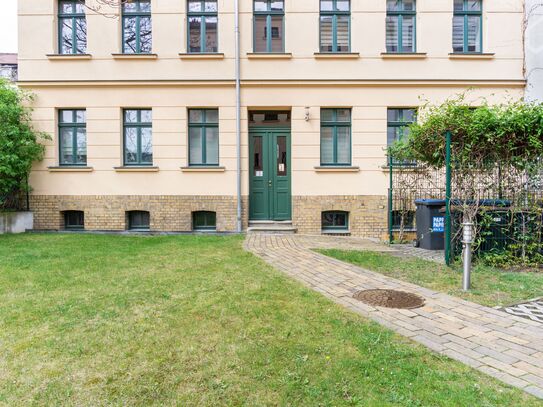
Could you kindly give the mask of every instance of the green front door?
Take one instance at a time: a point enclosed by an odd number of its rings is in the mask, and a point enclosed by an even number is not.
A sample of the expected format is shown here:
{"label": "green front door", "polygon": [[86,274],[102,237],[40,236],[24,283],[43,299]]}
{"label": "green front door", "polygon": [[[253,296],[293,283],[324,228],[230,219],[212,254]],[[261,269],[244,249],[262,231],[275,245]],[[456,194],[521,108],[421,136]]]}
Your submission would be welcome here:
{"label": "green front door", "polygon": [[262,129],[250,130],[250,193],[249,208],[251,220],[291,220],[291,172],[290,163],[291,159],[290,144],[290,129]]}

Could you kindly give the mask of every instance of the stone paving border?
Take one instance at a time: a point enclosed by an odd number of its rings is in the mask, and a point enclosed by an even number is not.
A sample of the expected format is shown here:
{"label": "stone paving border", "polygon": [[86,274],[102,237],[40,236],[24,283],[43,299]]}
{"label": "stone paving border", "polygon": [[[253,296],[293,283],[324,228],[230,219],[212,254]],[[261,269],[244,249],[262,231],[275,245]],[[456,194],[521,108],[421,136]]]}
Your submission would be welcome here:
{"label": "stone paving border", "polygon": [[[294,235],[269,235],[256,233],[247,235],[245,248],[283,272],[336,302],[397,332],[425,346],[434,351],[452,358],[537,397],[543,400],[543,324],[507,314],[502,311],[480,305],[379,274],[322,255],[311,250],[315,248],[328,248],[391,251],[377,243],[361,239]],[[375,288],[400,290],[417,294],[426,298],[426,306],[411,310],[395,310],[368,306],[352,298],[356,291]]]}

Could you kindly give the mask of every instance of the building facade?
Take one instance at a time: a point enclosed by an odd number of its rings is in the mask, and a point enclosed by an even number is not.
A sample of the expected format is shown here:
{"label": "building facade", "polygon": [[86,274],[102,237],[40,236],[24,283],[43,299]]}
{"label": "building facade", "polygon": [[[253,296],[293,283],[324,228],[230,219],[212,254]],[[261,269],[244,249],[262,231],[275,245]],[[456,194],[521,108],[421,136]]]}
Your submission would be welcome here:
{"label": "building facade", "polygon": [[0,79],[5,79],[11,82],[17,81],[18,63],[17,54],[13,53],[0,53]]}
{"label": "building facade", "polygon": [[[19,85],[35,93],[34,122],[37,129],[50,133],[52,140],[47,142],[45,159],[34,166],[30,180],[36,229],[83,228],[90,230],[125,230],[180,231],[201,230],[237,231],[239,193],[243,229],[251,222],[289,221],[301,233],[345,233],[378,239],[386,236],[388,175],[386,145],[405,134],[405,125],[414,119],[416,109],[428,102],[437,103],[464,92],[474,105],[484,99],[495,102],[524,96],[523,1],[480,0],[239,0],[239,53],[236,44],[236,1],[134,0],[113,7],[89,0],[86,8],[77,1],[19,0],[20,62]],[[239,54],[240,107],[238,124],[236,59]]]}
{"label": "building facade", "polygon": [[526,33],[525,42],[527,87],[526,88],[526,99],[529,101],[543,103],[543,2],[536,0],[526,0]]}

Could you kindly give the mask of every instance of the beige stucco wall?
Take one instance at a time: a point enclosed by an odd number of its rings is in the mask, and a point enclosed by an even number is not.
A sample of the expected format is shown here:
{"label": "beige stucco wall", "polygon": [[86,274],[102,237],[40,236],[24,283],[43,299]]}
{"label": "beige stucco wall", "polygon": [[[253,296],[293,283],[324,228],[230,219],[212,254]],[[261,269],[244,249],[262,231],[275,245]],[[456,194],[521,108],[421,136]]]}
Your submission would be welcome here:
{"label": "beige stucco wall", "polygon": [[[36,194],[51,194],[98,195],[105,194],[182,195],[191,194],[214,195],[236,195],[236,166],[234,89],[230,87],[204,86],[126,86],[34,87],[36,95],[34,116],[36,128],[54,135],[48,143],[44,162],[36,164],[30,180]],[[247,111],[253,108],[292,108],[292,195],[385,195],[388,187],[388,178],[382,167],[386,162],[385,154],[387,121],[386,116],[387,107],[420,106],[420,98],[437,101],[466,90],[460,86],[372,86],[351,84],[347,86],[251,86],[243,90],[242,141],[243,195],[248,194],[248,132]],[[226,167],[224,172],[202,173],[184,172],[180,169],[188,164],[187,149],[187,107],[218,107],[220,118],[220,165]],[[320,165],[320,107],[352,106],[352,165],[360,168],[360,172],[340,173],[321,173],[314,168]],[[123,107],[153,108],[153,142],[154,164],[159,167],[159,172],[143,173],[116,172],[114,168],[122,165],[122,138],[121,111]],[[87,107],[88,164],[95,170],[89,173],[50,173],[48,167],[58,165],[56,108]],[[501,101],[507,91],[511,97],[521,97],[522,89],[492,87],[469,91],[468,96],[475,103],[485,98],[491,101]],[[310,121],[304,121],[305,106],[310,107]]]}
{"label": "beige stucco wall", "polygon": [[[177,195],[236,196],[236,175],[233,1],[219,0],[219,52],[225,55],[219,59],[181,59],[179,53],[186,53],[186,0],[153,0],[153,50],[157,59],[115,59],[112,54],[120,52],[120,20],[88,12],[88,60],[53,59],[47,55],[57,53],[56,0],[19,0],[20,86],[36,93],[34,123],[38,129],[51,134],[44,161],[35,165],[30,179],[34,195],[45,196],[137,195],[168,196]],[[242,195],[248,195],[248,110],[285,108],[292,110],[292,193],[293,197],[316,196],[385,196],[388,188],[387,174],[382,167],[385,163],[387,107],[417,107],[428,101],[435,103],[472,88],[468,97],[475,104],[486,98],[492,102],[521,98],[524,93],[522,31],[523,1],[485,0],[483,18],[484,57],[451,59],[452,0],[417,0],[417,52],[425,54],[411,59],[388,59],[381,54],[385,51],[385,0],[351,0],[351,47],[353,54],[349,58],[319,59],[315,54],[318,50],[319,1],[315,0],[286,0],[286,52],[293,55],[286,59],[254,59],[249,55],[252,51],[252,0],[241,0],[242,110]],[[188,107],[218,107],[220,112],[220,165],[225,168],[223,172],[187,172],[180,169],[187,165],[187,111]],[[352,165],[360,168],[357,172],[319,172],[315,168],[320,162],[320,107],[352,107]],[[153,108],[153,153],[158,172],[118,172],[113,168],[122,165],[122,108]],[[47,168],[58,165],[57,108],[87,108],[88,163],[92,172],[52,172]],[[304,121],[305,106],[310,107],[310,121]],[[102,8],[104,12],[116,14],[118,10]]]}
{"label": "beige stucco wall", "polygon": [[[489,61],[467,61],[449,60],[449,54],[452,50],[452,16],[453,0],[417,0],[417,52],[427,53],[427,59],[402,61],[382,59],[381,53],[385,51],[385,30],[386,0],[351,0],[351,52],[361,53],[359,59],[326,61],[314,59],[319,47],[319,0],[286,1],[286,18],[285,49],[294,56],[289,60],[249,60],[247,54],[252,52],[252,0],[241,0],[241,36],[242,74],[245,79],[428,79],[462,80],[467,79],[523,79],[523,49],[522,44],[523,0],[484,0],[483,29],[484,52],[495,53],[494,59]],[[88,53],[92,55],[91,61],[49,61],[45,55],[57,53],[56,0],[19,0],[20,80],[143,80],[232,79],[234,75],[234,27],[233,0],[219,0],[219,51],[225,55],[223,60],[180,60],[178,53],[186,53],[186,0],[156,0],[152,1],[153,25],[153,52],[158,55],[158,60],[132,61],[113,60],[112,53],[121,52],[120,20],[88,12]],[[102,7],[102,11],[118,15],[118,10]]]}

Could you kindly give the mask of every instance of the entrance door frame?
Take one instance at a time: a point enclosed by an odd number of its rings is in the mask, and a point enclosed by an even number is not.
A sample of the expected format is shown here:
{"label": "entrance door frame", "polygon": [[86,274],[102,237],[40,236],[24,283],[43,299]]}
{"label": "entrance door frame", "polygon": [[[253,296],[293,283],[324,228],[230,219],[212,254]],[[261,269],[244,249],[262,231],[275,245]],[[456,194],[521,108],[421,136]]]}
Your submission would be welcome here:
{"label": "entrance door frame", "polygon": [[[249,179],[249,219],[252,220],[284,221],[291,220],[292,216],[292,171],[291,126],[272,127],[256,126],[249,128],[249,169],[248,173]],[[263,155],[266,150],[267,154],[263,169],[265,171],[264,182],[268,184],[267,197],[267,216],[255,216],[253,212],[252,202],[254,170],[254,135],[259,135],[263,141]],[[277,147],[274,141],[278,135],[287,137],[287,175],[286,175],[288,186],[288,214],[281,216],[277,215],[278,200],[277,202],[279,181],[284,180],[284,177],[277,176]],[[264,149],[264,143],[268,146]]]}

